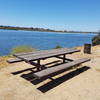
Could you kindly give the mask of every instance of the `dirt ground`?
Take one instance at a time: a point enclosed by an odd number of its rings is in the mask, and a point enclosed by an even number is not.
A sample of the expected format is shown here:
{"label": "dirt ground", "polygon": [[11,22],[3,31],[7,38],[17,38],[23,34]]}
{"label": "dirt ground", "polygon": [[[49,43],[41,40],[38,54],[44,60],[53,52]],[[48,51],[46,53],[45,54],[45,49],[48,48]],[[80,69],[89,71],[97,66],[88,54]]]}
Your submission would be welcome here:
{"label": "dirt ground", "polygon": [[[34,79],[33,75],[31,74],[35,72],[34,66],[31,65],[24,62],[21,62],[13,64],[8,64],[6,63],[5,67],[1,68],[0,71],[0,100],[100,100],[100,46],[94,46],[96,47],[92,47],[92,54],[84,54],[83,51],[83,47],[79,47],[76,49],[81,49],[81,52],[79,52],[65,56],[74,59],[82,58],[86,57],[91,58],[91,61],[85,63],[78,67],[79,68],[69,70],[59,74],[59,75],[54,76],[51,78],[39,80]],[[57,63],[59,63],[58,59],[54,58],[51,58],[43,61],[42,60],[42,64],[47,64],[46,66],[50,66],[54,64],[55,64],[54,60]],[[53,62],[51,65],[49,65],[46,63]],[[0,60],[2,58],[1,56]]]}

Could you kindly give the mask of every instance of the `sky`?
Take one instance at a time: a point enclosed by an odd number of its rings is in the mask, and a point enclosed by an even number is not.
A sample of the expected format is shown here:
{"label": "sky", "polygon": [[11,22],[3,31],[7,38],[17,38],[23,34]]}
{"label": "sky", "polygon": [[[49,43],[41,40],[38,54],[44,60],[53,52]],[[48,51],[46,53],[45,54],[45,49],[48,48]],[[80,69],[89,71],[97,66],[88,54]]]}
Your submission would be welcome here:
{"label": "sky", "polygon": [[83,31],[99,31],[100,29],[100,0],[0,0],[0,25],[18,26],[27,27],[36,27],[53,29],[58,30],[66,30]]}

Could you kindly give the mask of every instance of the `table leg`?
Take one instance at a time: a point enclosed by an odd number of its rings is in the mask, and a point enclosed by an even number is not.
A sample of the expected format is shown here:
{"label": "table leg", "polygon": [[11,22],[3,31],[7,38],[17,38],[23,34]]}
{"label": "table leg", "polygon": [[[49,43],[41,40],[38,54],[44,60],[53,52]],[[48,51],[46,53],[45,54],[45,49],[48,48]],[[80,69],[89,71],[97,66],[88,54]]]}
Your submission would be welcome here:
{"label": "table leg", "polygon": [[36,66],[37,70],[37,71],[41,70],[41,66],[42,66],[40,63],[40,59],[38,59],[37,62],[38,63],[36,63],[32,61],[27,62],[27,61],[25,62],[30,64]]}
{"label": "table leg", "polygon": [[63,58],[63,63],[65,63],[65,61],[66,55],[64,53]]}
{"label": "table leg", "polygon": [[38,59],[37,62],[37,70],[41,70],[40,59]]}

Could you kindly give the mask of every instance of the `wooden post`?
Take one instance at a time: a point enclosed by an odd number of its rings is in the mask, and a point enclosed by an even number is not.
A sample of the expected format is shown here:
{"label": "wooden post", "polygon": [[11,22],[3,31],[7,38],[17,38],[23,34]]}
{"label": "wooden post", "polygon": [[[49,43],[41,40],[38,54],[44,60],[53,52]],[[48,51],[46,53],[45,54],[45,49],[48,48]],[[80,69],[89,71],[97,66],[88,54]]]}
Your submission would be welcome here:
{"label": "wooden post", "polygon": [[91,44],[84,44],[84,53],[91,54]]}

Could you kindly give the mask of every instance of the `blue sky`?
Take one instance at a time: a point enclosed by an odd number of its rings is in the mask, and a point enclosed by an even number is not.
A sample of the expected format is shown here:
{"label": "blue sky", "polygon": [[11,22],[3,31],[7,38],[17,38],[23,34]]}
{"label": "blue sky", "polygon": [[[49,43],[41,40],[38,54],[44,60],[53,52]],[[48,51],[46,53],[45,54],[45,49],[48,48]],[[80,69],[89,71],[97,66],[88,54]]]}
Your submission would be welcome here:
{"label": "blue sky", "polygon": [[100,30],[100,0],[0,0],[0,25],[7,25],[16,26],[33,27],[38,27],[54,29],[59,30],[70,30],[87,31],[96,31]]}

